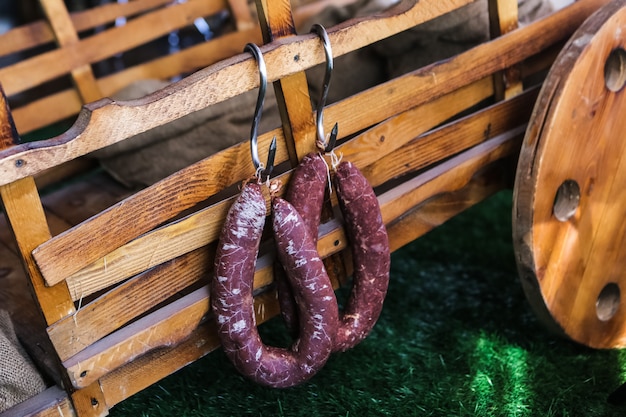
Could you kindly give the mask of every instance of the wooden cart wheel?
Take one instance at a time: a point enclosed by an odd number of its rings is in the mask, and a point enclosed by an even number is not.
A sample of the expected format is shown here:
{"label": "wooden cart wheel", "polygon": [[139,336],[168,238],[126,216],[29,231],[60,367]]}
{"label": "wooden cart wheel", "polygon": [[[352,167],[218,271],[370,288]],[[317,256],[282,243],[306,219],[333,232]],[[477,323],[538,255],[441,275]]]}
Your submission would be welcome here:
{"label": "wooden cart wheel", "polygon": [[573,340],[594,348],[626,347],[626,87],[626,0],[610,2],[586,21],[562,50],[550,72],[540,94],[521,150],[514,193],[513,234],[518,265],[525,292],[534,309],[547,324]]}

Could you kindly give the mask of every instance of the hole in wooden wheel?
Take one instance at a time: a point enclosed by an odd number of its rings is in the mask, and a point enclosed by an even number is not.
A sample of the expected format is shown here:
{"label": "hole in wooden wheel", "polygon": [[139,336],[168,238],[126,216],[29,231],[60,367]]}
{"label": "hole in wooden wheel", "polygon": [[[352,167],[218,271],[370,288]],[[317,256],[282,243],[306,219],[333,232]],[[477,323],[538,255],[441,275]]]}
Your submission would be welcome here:
{"label": "hole in wooden wheel", "polygon": [[605,84],[608,89],[613,92],[616,92],[622,89],[626,83],[626,51],[620,47],[611,52],[605,64],[604,72],[605,78]]}
{"label": "hole in wooden wheel", "polygon": [[596,302],[596,311],[598,319],[602,321],[608,321],[615,315],[619,307],[621,296],[619,286],[615,283],[609,283],[601,291]]}
{"label": "hole in wooden wheel", "polygon": [[573,180],[565,180],[558,189],[555,198],[553,206],[553,212],[556,218],[560,221],[565,222],[574,215],[579,205],[580,197],[580,189],[578,183]]}

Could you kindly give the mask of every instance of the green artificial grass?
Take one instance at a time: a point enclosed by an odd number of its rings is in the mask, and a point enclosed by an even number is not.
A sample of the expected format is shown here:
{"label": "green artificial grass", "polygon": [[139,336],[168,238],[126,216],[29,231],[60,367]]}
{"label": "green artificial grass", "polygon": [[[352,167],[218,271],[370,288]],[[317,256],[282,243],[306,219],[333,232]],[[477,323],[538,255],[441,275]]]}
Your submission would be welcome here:
{"label": "green artificial grass", "polygon": [[[626,416],[626,407],[608,405],[606,397],[626,379],[626,352],[592,350],[554,336],[538,321],[526,300],[517,276],[511,239],[511,192],[504,192],[474,207],[393,254],[390,287],[381,318],[370,336],[352,351],[332,356],[324,368],[309,383],[290,389],[278,390],[261,387],[239,376],[220,349],[125,401],[111,410],[112,417],[166,416],[449,416]],[[278,318],[260,326],[267,343],[285,343],[284,330]]]}

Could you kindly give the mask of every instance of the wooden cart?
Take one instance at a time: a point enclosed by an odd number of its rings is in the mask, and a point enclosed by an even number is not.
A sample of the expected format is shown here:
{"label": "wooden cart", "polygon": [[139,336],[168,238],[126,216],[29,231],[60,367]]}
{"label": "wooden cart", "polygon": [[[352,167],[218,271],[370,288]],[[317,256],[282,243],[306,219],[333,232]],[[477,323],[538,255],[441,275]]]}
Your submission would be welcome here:
{"label": "wooden cart", "polygon": [[[249,54],[240,53],[247,42],[262,43],[269,79],[275,85],[283,128],[261,134],[259,140],[262,155],[273,136],[278,137],[277,176],[287,183],[291,170],[315,145],[315,118],[304,71],[325,61],[322,45],[315,34],[295,34],[295,22],[320,10],[322,1],[292,9],[289,1],[258,1],[258,25],[244,1],[194,0],[173,4],[168,0],[137,0],[70,14],[60,0],[41,0],[46,20],[9,31],[0,37],[1,56],[24,52],[23,58],[0,69],[0,79],[5,93],[0,122],[0,194],[9,227],[2,225],[1,265],[17,282],[22,275],[15,263],[23,262],[42,323],[32,332],[32,320],[21,340],[56,386],[8,411],[5,415],[105,416],[111,407],[220,346],[209,309],[207,286],[216,239],[238,183],[254,174],[247,140],[187,167],[153,185],[132,193],[96,169],[84,155],[259,87],[257,65]],[[625,132],[623,119],[608,122],[624,103],[624,37],[604,35],[599,47],[590,41],[598,32],[625,28],[624,1],[582,0],[537,22],[518,29],[516,1],[489,0],[493,39],[451,58],[397,77],[325,108],[325,127],[340,123],[338,152],[361,168],[377,192],[393,251],[499,190],[515,185],[515,240],[523,283],[531,302],[548,325],[579,342],[599,348],[623,346],[625,312],[620,297],[621,206],[618,177],[599,175],[619,171],[623,149],[614,132]],[[404,1],[387,12],[327,28],[335,57],[347,54],[471,3],[467,0]],[[196,19],[227,11],[236,21],[234,29],[211,40],[99,78],[92,65],[190,24]],[[336,286],[343,285],[351,270],[343,255],[348,245],[341,222],[330,216],[322,226],[318,247]],[[257,322],[262,322],[278,314],[269,252],[259,259],[255,277]],[[169,78],[182,74],[182,80],[141,99],[120,103],[104,98],[141,78]],[[574,71],[589,45],[593,45],[593,60],[605,76],[586,91],[589,108],[577,105],[571,85],[586,77],[598,77],[598,68],[588,66],[582,75]],[[19,136],[79,114],[72,127],[58,136],[32,143],[19,143]],[[602,130],[594,144],[566,152],[559,146],[560,131],[552,126],[566,126],[571,136]],[[561,58],[545,83],[534,114],[541,81],[561,50],[572,52],[569,61]],[[70,76],[74,86],[50,93],[51,80]],[[598,246],[575,243],[572,231],[597,237]],[[605,9],[570,42],[565,43],[591,14],[608,3]],[[592,259],[600,272],[587,278],[582,260]],[[602,215],[590,209],[612,197],[614,204]],[[611,273],[592,254],[610,253]],[[109,25],[120,16],[128,20],[124,26]],[[610,129],[598,129],[600,123],[610,123]],[[567,112],[569,123],[558,118]],[[574,169],[581,159],[585,169]],[[571,139],[579,147],[585,141]]]}

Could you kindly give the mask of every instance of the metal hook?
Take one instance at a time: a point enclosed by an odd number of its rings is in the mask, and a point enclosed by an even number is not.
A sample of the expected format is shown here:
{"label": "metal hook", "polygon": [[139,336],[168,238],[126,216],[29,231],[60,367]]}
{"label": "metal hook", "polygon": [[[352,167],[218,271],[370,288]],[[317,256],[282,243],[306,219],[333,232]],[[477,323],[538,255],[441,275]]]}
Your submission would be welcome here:
{"label": "metal hook", "polygon": [[331,131],[328,142],[327,144],[323,124],[323,112],[326,102],[328,94],[332,72],[334,68],[332,49],[326,29],[321,24],[314,24],[311,29],[311,32],[315,32],[322,40],[326,58],[326,68],[323,83],[323,87],[317,107],[317,119],[316,123],[317,131],[317,137],[318,147],[323,149],[327,153],[332,151],[336,143],[338,132],[338,124],[336,123]]}
{"label": "metal hook", "polygon": [[267,72],[265,62],[262,53],[257,45],[253,43],[247,43],[243,52],[250,52],[258,63],[260,79],[259,91],[254,113],[253,122],[250,135],[250,147],[252,159],[255,170],[258,174],[264,173],[269,177],[273,171],[274,165],[274,160],[276,152],[276,137],[274,136],[269,147],[267,163],[264,167],[259,159],[258,148],[258,128],[261,118],[262,112],[267,86]]}

